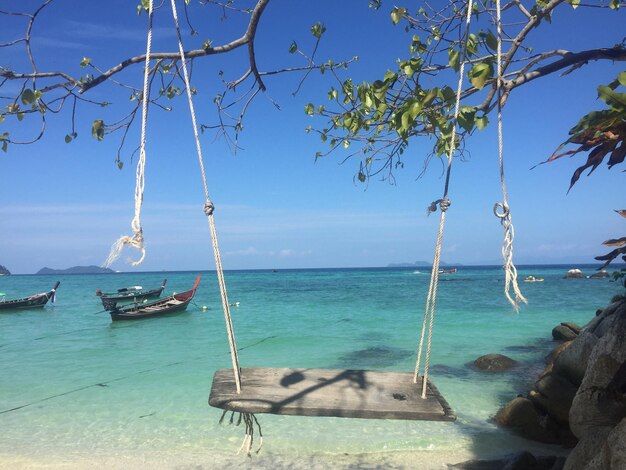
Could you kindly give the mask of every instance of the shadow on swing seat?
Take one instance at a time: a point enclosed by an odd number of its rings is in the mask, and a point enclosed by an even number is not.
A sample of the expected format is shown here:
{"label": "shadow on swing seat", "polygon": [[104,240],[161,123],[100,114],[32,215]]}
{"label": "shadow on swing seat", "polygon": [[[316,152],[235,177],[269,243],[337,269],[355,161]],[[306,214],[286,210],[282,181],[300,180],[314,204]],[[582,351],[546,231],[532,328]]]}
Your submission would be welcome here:
{"label": "shadow on swing seat", "polygon": [[429,380],[425,400],[421,396],[421,376],[417,384],[413,382],[413,373],[384,371],[327,369],[253,368],[242,368],[241,373],[241,393],[237,393],[233,369],[221,369],[215,373],[209,400],[211,406],[231,411],[253,413],[267,413],[285,415],[338,417],[352,418],[451,421],[456,420],[456,415],[434,385]]}

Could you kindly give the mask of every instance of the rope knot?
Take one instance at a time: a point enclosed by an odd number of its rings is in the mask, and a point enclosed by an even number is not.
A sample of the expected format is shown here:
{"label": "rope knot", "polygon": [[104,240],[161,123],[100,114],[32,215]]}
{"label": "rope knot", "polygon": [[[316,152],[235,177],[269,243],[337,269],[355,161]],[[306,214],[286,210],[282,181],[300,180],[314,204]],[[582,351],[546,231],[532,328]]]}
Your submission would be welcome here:
{"label": "rope knot", "polygon": [[439,205],[440,209],[442,212],[446,212],[451,205],[451,202],[447,196],[440,201]]}
{"label": "rope knot", "polygon": [[204,213],[208,216],[212,215],[214,211],[215,207],[212,201],[208,200],[205,202],[204,209]]}
{"label": "rope knot", "polygon": [[510,213],[510,209],[508,205],[504,202],[502,203],[496,203],[494,206],[493,211],[495,216],[501,219],[504,219],[508,217]]}
{"label": "rope knot", "polygon": [[429,216],[430,214],[431,213],[436,212],[438,207],[442,212],[446,212],[450,206],[451,202],[447,196],[445,197],[432,202],[428,207],[427,210]]}

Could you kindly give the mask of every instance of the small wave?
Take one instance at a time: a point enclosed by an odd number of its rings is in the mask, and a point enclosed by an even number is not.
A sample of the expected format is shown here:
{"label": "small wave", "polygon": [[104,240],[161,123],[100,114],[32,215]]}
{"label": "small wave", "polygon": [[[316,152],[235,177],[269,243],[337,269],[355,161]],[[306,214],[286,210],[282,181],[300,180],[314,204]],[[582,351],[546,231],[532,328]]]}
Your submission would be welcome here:
{"label": "small wave", "polygon": [[421,272],[416,270],[417,271],[413,271],[412,274],[421,274]]}

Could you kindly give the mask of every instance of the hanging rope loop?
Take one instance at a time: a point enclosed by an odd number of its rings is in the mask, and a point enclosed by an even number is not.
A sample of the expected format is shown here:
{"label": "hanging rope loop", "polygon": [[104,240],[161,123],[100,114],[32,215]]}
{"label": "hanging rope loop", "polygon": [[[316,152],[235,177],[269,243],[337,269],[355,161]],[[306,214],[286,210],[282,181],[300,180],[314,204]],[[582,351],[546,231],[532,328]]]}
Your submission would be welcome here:
{"label": "hanging rope loop", "polygon": [[141,95],[142,105],[142,114],[140,148],[140,156],[137,164],[136,173],[135,202],[135,211],[131,226],[133,232],[133,236],[122,236],[113,244],[109,254],[103,266],[109,268],[119,257],[124,246],[128,245],[140,251],[141,257],[137,260],[128,259],[131,265],[136,266],[142,263],[146,254],[141,224],[141,213],[145,183],[146,145],[147,133],[148,106],[150,99],[150,87],[149,83],[151,50],[153,21],[153,0],[149,0],[148,5],[148,31],[146,43],[146,50],[144,70],[143,90]]}
{"label": "hanging rope loop", "polygon": [[500,220],[504,230],[504,235],[502,247],[503,265],[505,273],[505,284],[504,288],[505,296],[516,312],[518,311],[520,302],[527,303],[527,301],[521,292],[517,280],[517,270],[513,261],[514,228],[508,202],[508,197],[505,178],[504,163],[502,110],[503,104],[503,94],[504,82],[502,66],[502,31],[501,8],[500,0],[496,0],[497,49],[497,77],[496,81],[497,109],[498,155],[501,185],[503,197],[503,202],[494,204],[494,213]]}
{"label": "hanging rope loop", "polygon": [[510,209],[507,203],[505,202],[501,203],[499,202],[494,205],[493,211],[495,216],[501,219],[503,219],[507,218],[510,214]]}
{"label": "hanging rope loop", "polygon": [[204,205],[204,211],[205,215],[209,216],[213,215],[215,207],[212,201],[211,200],[207,200]]}

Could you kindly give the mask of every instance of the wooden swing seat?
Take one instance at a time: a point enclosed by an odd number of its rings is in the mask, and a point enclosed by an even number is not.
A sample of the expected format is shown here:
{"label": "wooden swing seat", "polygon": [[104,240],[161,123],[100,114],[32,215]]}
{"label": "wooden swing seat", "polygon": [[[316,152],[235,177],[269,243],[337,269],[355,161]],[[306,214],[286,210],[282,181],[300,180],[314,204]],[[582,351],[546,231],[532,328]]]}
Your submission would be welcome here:
{"label": "wooden swing seat", "polygon": [[326,369],[242,368],[241,373],[241,393],[237,394],[233,369],[221,369],[215,373],[209,400],[211,406],[231,411],[253,413],[267,413],[283,415],[316,416],[376,419],[428,420],[433,421],[456,421],[456,415],[434,385],[429,380],[425,400],[421,396],[421,379],[413,383],[413,373],[384,371]]}

